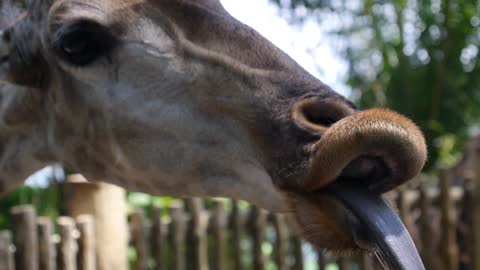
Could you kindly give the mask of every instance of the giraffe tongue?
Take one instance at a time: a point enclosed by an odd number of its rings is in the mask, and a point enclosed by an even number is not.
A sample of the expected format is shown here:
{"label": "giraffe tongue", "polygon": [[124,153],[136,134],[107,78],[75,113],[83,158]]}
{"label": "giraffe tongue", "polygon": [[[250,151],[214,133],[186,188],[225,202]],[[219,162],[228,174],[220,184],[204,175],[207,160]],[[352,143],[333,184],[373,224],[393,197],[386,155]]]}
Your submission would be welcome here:
{"label": "giraffe tongue", "polygon": [[[385,269],[396,270],[425,270],[422,262],[414,244],[408,232],[396,213],[394,211],[381,196],[373,193],[365,187],[358,185],[342,182],[344,183],[332,184],[331,188],[336,196],[344,205],[357,219],[360,226],[355,232],[363,234],[355,238],[367,239],[369,245],[373,245],[377,250],[376,255],[382,262]],[[359,244],[361,246],[365,243]]]}

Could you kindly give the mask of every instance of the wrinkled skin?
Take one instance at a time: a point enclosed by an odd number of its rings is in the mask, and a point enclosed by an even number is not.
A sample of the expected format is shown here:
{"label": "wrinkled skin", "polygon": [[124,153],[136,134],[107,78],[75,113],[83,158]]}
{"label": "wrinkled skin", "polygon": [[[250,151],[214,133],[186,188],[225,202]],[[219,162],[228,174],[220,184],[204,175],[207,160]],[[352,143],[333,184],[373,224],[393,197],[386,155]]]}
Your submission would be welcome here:
{"label": "wrinkled skin", "polygon": [[[358,113],[354,105],[306,72],[291,59],[253,30],[233,19],[216,0],[35,0],[26,12],[7,19],[3,14],[3,32],[0,43],[1,72],[5,82],[0,82],[1,103],[0,120],[1,155],[0,172],[0,193],[6,193],[22,183],[26,176],[45,165],[58,162],[83,174],[91,180],[102,179],[130,189],[158,195],[182,196],[221,196],[247,200],[271,211],[292,213],[305,237],[318,246],[338,250],[363,249],[346,210],[324,187],[339,181],[363,181],[376,193],[385,192],[413,177],[421,170],[426,158],[425,143],[419,130],[406,118],[387,110],[374,110]],[[12,3],[3,2],[3,10],[12,10]]]}

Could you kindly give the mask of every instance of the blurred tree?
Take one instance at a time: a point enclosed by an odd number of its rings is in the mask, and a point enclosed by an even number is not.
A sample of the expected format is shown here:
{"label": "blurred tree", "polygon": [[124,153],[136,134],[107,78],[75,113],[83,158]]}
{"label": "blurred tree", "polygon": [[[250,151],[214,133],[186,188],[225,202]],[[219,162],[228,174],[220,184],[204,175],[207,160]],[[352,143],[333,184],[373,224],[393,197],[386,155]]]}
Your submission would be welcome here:
{"label": "blurred tree", "polygon": [[331,30],[330,34],[338,40],[339,52],[348,61],[349,67],[347,82],[353,89],[352,97],[362,109],[374,106],[387,107],[405,114],[419,124],[427,137],[430,153],[429,168],[436,163],[451,164],[455,159],[455,154],[467,139],[474,128],[478,128],[480,121],[480,62],[478,57],[480,42],[480,0],[353,0],[271,0],[283,9],[286,15],[295,23],[301,23],[307,18],[314,18]]}
{"label": "blurred tree", "polygon": [[60,204],[60,189],[58,185],[52,185],[48,188],[36,188],[25,186],[20,187],[6,197],[0,200],[0,230],[12,227],[12,222],[10,212],[13,207],[25,204],[30,204],[34,206],[39,215],[55,218],[60,215],[58,207]]}

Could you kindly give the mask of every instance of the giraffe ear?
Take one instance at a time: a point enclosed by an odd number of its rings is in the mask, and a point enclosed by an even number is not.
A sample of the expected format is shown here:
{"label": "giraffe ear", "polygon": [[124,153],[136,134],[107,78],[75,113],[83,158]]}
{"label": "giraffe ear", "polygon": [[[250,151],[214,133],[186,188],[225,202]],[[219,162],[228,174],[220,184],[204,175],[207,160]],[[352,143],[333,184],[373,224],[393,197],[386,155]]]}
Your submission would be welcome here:
{"label": "giraffe ear", "polygon": [[40,91],[30,89],[16,86],[0,81],[0,118],[1,124],[8,128],[20,128],[33,125],[36,121],[40,113],[42,102],[42,92]]}

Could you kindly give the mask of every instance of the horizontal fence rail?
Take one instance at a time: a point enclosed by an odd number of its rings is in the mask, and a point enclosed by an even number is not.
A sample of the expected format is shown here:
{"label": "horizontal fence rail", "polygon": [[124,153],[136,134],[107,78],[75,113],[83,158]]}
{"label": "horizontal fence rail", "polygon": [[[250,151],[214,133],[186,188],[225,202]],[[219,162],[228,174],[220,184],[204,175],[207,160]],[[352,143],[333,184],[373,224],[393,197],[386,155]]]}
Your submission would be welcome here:
{"label": "horizontal fence rail", "polygon": [[[151,211],[146,212],[142,209],[136,209],[129,215],[130,255],[131,269],[152,270],[209,270],[242,269],[263,270],[316,269],[363,270],[382,269],[376,259],[370,255],[335,256],[307,245],[296,235],[288,215],[272,214],[253,206],[235,201],[218,200],[206,202],[202,199],[173,200],[166,208],[153,207]],[[418,247],[427,269],[442,270],[480,270],[477,260],[480,255],[477,241],[480,230],[480,220],[478,216],[479,200],[473,180],[465,180],[462,185],[451,186],[448,171],[440,171],[437,181],[426,180],[425,175],[418,178],[414,189],[402,188],[386,195],[387,199],[395,206]],[[96,270],[95,254],[94,217],[86,215],[75,217],[60,217],[54,221],[44,217],[37,217],[33,206],[20,206],[10,209],[14,224],[11,231],[0,231],[0,270]]]}

